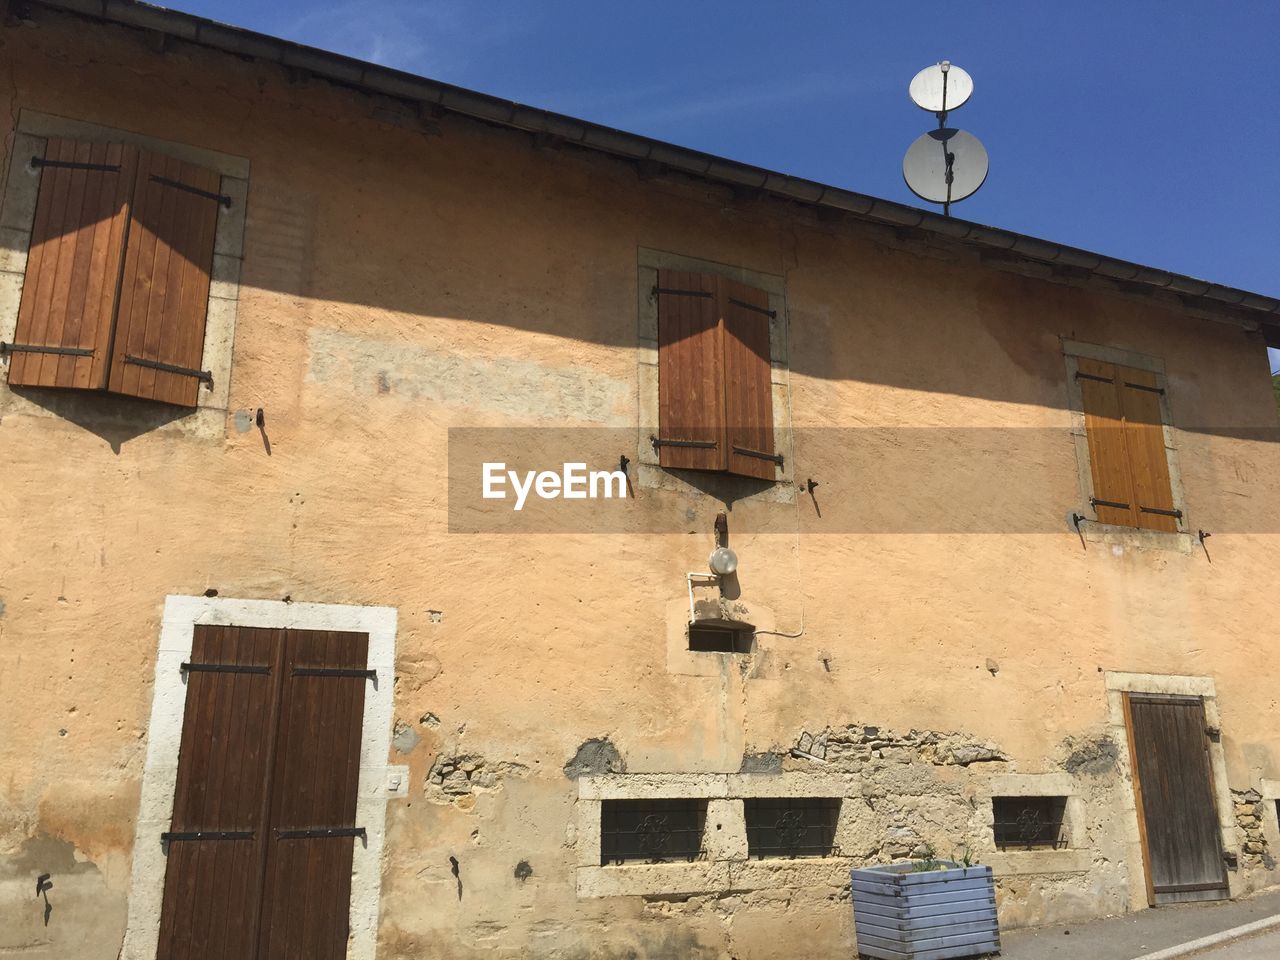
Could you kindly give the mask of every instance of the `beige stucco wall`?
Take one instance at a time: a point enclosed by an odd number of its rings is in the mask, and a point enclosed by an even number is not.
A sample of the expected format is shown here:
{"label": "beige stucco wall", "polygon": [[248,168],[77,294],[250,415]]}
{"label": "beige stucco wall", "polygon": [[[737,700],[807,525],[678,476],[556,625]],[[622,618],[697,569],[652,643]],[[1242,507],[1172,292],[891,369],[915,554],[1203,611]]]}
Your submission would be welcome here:
{"label": "beige stucco wall", "polygon": [[[564,770],[584,741],[608,737],[629,773],[663,774],[664,796],[691,789],[687,774],[738,774],[744,754],[785,753],[803,732],[831,731],[835,751],[820,771],[846,790],[842,848],[858,861],[969,844],[997,868],[1006,925],[1121,911],[1143,902],[1126,771],[1112,759],[1107,671],[1213,678],[1229,788],[1243,792],[1280,777],[1272,603],[1280,487],[1277,446],[1222,431],[1277,426],[1264,350],[1258,337],[1130,295],[1016,275],[955,251],[691,182],[640,179],[628,165],[446,115],[418,122],[398,106],[185,46],[157,54],[146,37],[41,14],[35,27],[0,29],[0,116],[27,110],[82,119],[250,160],[243,266],[225,428],[205,436],[114,405],[111,417],[58,415],[33,392],[4,407],[0,433],[0,907],[0,948],[26,956],[115,957],[123,936],[161,612],[171,594],[386,606],[398,611],[394,713],[409,772],[408,796],[388,801],[378,956],[786,956],[799,921],[808,947],[848,948],[852,936],[843,861],[707,873],[703,881],[593,872],[581,839],[595,795]],[[641,488],[644,506],[610,533],[449,534],[446,429],[460,426],[605,427],[636,436],[638,271],[640,248],[684,254],[785,280],[795,477],[819,480],[816,496],[766,496],[733,503],[729,521],[742,600],[794,637],[760,636],[756,656],[699,673],[670,669],[669,610],[685,597],[684,571],[703,569],[720,500],[686,486]],[[1138,352],[1164,361],[1190,530],[1209,529],[1212,560],[1188,538],[1080,540],[1065,518],[1082,507],[1061,338]],[[1075,813],[1072,850],[1020,859],[993,851],[984,799],[1035,773],[1069,778]],[[1006,759],[940,760],[908,732],[938,732]],[[486,771],[450,793],[431,774],[456,756]],[[1232,877],[1235,893],[1276,880],[1254,855]],[[53,873],[49,925],[31,887],[39,872]],[[778,784],[815,772],[811,761],[786,757]],[[863,725],[886,731],[891,749],[873,757]],[[591,452],[607,466],[626,450],[608,438]],[[262,407],[270,449],[247,418]],[[974,452],[971,428],[993,428]]]}

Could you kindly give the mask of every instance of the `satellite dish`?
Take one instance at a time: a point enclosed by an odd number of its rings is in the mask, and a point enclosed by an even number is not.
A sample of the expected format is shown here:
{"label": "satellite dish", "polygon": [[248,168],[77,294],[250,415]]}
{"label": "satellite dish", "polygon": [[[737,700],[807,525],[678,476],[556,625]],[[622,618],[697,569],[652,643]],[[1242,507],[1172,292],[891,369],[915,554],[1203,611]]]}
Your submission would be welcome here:
{"label": "satellite dish", "polygon": [[904,157],[903,173],[907,186],[922,200],[947,205],[969,197],[981,187],[989,172],[989,161],[987,151],[976,137],[963,130],[944,127],[924,134],[913,143]]}
{"label": "satellite dish", "polygon": [[918,72],[909,85],[910,96],[917,106],[932,113],[944,113],[959,108],[971,97],[974,87],[973,80],[966,71],[945,60]]}

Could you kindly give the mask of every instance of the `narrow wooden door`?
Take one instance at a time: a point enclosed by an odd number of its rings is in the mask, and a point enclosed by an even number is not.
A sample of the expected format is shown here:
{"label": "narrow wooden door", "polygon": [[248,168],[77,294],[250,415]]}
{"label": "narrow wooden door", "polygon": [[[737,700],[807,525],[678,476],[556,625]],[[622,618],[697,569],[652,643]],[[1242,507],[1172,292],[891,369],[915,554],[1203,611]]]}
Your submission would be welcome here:
{"label": "narrow wooden door", "polygon": [[188,684],[171,830],[164,834],[167,862],[157,960],[277,960],[283,958],[342,960],[346,953],[353,843],[365,840],[355,820],[368,640],[366,634],[196,626],[191,660],[183,665]]}
{"label": "narrow wooden door", "polygon": [[1132,694],[1125,694],[1137,805],[1146,866],[1149,900],[1153,905],[1198,900],[1224,899],[1229,896],[1209,754],[1203,700],[1195,698]]}

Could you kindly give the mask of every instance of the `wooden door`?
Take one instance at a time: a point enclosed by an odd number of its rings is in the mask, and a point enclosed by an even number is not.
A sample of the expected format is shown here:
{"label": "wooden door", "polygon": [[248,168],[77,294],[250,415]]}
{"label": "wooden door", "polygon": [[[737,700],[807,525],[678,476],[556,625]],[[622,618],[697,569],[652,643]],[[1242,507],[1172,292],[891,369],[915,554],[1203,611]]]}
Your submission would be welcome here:
{"label": "wooden door", "polygon": [[171,830],[164,834],[167,862],[157,960],[276,960],[280,958],[342,960],[346,953],[353,843],[365,840],[355,820],[366,669],[368,638],[366,634],[196,626],[191,661],[183,665],[188,684]]}
{"label": "wooden door", "polygon": [[1225,899],[1229,897],[1209,752],[1203,701],[1199,698],[1173,697],[1132,693],[1125,696],[1135,792],[1145,860],[1149,903],[1153,905],[1188,901]]}

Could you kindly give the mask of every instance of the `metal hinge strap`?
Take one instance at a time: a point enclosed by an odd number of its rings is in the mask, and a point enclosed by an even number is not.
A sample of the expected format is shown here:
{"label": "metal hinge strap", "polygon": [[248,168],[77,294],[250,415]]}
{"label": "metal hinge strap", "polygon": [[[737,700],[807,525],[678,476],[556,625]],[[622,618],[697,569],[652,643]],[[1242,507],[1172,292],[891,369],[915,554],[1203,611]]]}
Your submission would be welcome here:
{"label": "metal hinge strap", "polygon": [[665,288],[655,286],[653,289],[654,294],[661,294],[677,296],[686,296],[704,298],[712,298],[714,294],[708,291]]}
{"label": "metal hinge strap", "polygon": [[330,827],[326,828],[284,829],[277,828],[275,832],[278,839],[298,839],[358,837],[367,842],[367,835],[365,827]]}
{"label": "metal hinge strap", "polygon": [[245,664],[196,662],[182,662],[179,667],[181,672],[241,673],[248,674],[269,674],[271,670],[270,666]]}
{"label": "metal hinge strap", "polygon": [[208,384],[212,385],[213,380],[211,371],[202,371],[150,359],[126,355],[124,359],[126,363],[137,365],[158,370],[169,373],[192,377]]}
{"label": "metal hinge strap", "polygon": [[207,199],[214,200],[229,209],[232,204],[232,197],[213,192],[204,190],[185,183],[158,175],[151,175],[150,180],[159,184],[182,190]]}
{"label": "metal hinge strap", "polygon": [[1078,371],[1074,374],[1077,380],[1087,380],[1105,383],[1114,384],[1115,379]]}
{"label": "metal hinge strap", "polygon": [[1183,515],[1181,510],[1171,510],[1159,508],[1153,508],[1139,505],[1139,511],[1143,513],[1165,516],[1181,519]]}
{"label": "metal hinge strap", "polygon": [[764,460],[768,460],[773,462],[780,466],[784,464],[784,457],[780,454],[770,454],[745,448],[742,448],[735,445],[732,449],[734,453]]}
{"label": "metal hinge strap", "polygon": [[122,167],[118,164],[114,164],[87,162],[55,160],[32,156],[32,165],[36,167],[47,167],[114,172],[119,172]]}
{"label": "metal hinge strap", "polygon": [[1092,506],[1096,507],[1100,506],[1126,510],[1130,509],[1130,504],[1126,503],[1105,500],[1097,498],[1091,497],[1089,502]]}
{"label": "metal hinge strap", "polygon": [[8,343],[0,342],[0,354],[12,352],[21,352],[77,356],[94,356],[95,350],[88,348],[43,345],[19,343]]}
{"label": "metal hinge strap", "polygon": [[198,830],[200,831],[178,831],[161,833],[161,840],[165,842],[200,840],[237,840],[252,839],[255,835],[253,831]]}
{"label": "metal hinge strap", "polygon": [[772,319],[776,317],[776,311],[771,310],[730,297],[729,303],[738,307],[764,314]]}
{"label": "metal hinge strap", "polygon": [[1124,385],[1130,388],[1163,395],[1165,392],[1164,388],[1150,386],[1148,385],[1125,381]]}
{"label": "metal hinge strap", "polygon": [[343,677],[354,678],[361,678],[371,680],[376,680],[376,671],[371,669],[343,668],[299,667],[294,667],[291,672],[293,676]]}
{"label": "metal hinge strap", "polygon": [[715,448],[719,445],[717,441],[685,440],[660,438],[651,434],[650,440],[655,450],[662,446],[697,448]]}

